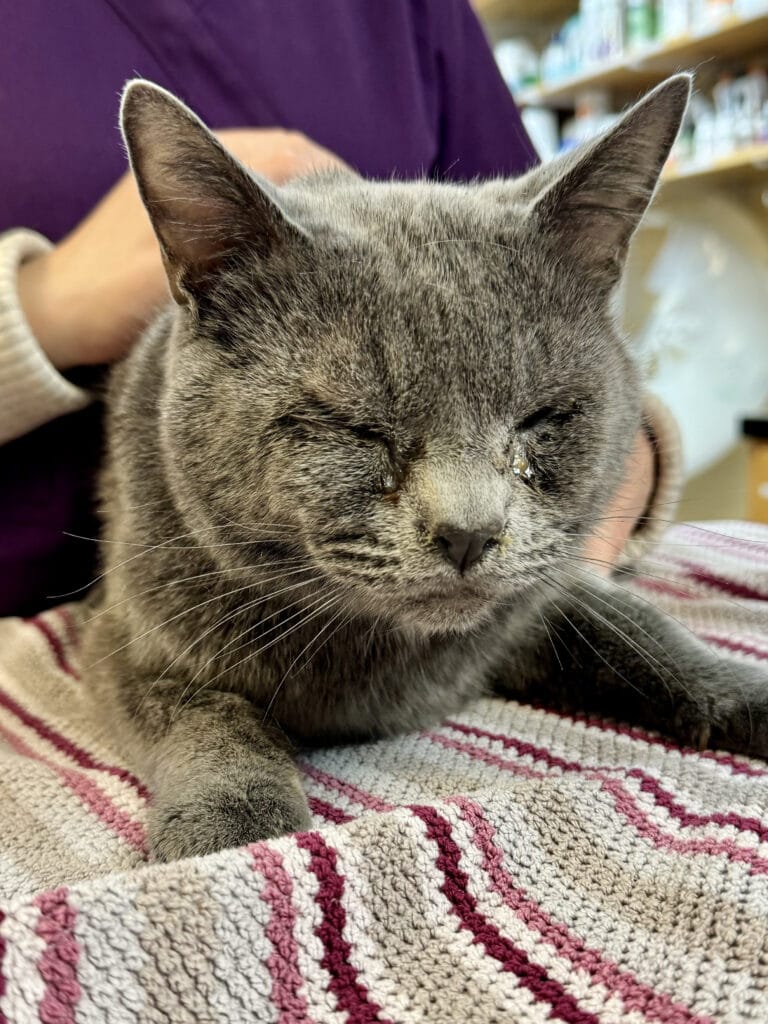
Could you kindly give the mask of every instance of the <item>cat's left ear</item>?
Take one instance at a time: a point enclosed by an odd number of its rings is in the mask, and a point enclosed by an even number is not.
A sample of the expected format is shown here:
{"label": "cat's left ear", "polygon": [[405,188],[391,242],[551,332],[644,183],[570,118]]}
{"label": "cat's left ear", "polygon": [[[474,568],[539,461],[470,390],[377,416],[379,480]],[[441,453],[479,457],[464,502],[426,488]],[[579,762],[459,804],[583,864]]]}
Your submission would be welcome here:
{"label": "cat's left ear", "polygon": [[196,115],[167,91],[146,80],[134,80],[127,85],[122,97],[120,121],[133,172],[162,250],[164,265],[174,299],[182,304],[197,296],[211,280],[217,269],[245,246],[258,258],[266,259],[307,239],[303,231],[282,209],[275,188],[245,169],[221,144]]}
{"label": "cat's left ear", "polygon": [[691,93],[691,75],[681,74],[668,79],[627,112],[617,124],[604,135],[558,161],[531,174],[532,210],[535,230],[551,238],[558,251],[569,255],[598,287],[612,288],[620,278],[631,238],[653,197],[662,171],[678,133]]}

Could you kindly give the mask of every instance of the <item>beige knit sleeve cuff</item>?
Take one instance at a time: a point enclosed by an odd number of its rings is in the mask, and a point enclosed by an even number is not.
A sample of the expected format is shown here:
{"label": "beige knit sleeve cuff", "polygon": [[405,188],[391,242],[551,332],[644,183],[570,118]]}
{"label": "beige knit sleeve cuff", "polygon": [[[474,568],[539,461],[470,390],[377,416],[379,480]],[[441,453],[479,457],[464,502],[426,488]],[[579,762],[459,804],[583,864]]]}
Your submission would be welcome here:
{"label": "beige knit sleeve cuff", "polygon": [[649,554],[659,541],[673,519],[684,481],[681,439],[676,421],[665,405],[653,395],[645,394],[643,404],[643,423],[655,453],[656,467],[655,487],[647,508],[635,531],[626,544],[619,565],[620,569],[632,568],[643,557]]}
{"label": "beige knit sleeve cuff", "polygon": [[33,231],[18,229],[0,235],[0,444],[8,442],[59,416],[85,408],[91,401],[89,394],[63,377],[49,360],[33,335],[20,305],[17,288],[18,269],[23,262],[48,251],[51,243]]}

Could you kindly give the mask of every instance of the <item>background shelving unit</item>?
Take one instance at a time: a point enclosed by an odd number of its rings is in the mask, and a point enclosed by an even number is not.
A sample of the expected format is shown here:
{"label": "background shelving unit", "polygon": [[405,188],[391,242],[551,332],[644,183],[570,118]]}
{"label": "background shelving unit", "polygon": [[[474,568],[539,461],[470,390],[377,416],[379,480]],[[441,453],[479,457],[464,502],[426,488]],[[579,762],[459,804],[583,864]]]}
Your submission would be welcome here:
{"label": "background shelving unit", "polygon": [[[545,106],[562,111],[573,109],[579,95],[592,90],[606,90],[615,96],[619,107],[633,100],[668,75],[680,70],[695,70],[701,78],[713,75],[721,66],[736,62],[748,63],[752,57],[768,56],[768,4],[766,12],[749,18],[730,17],[713,29],[680,37],[623,55],[615,60],[589,66],[578,76],[521,90],[515,97],[520,106]],[[557,25],[577,9],[577,0],[474,0],[476,9],[492,38],[506,34],[529,35],[539,46]],[[749,146],[706,163],[698,162],[671,168],[665,173],[665,181],[715,184],[719,186],[751,184],[757,186],[768,182],[768,147]]]}
{"label": "background shelving unit", "polygon": [[747,59],[752,55],[768,49],[768,14],[748,19],[731,18],[715,30],[693,36],[687,35],[660,45],[637,51],[614,62],[594,66],[578,77],[525,90],[516,97],[520,104],[571,107],[577,94],[587,89],[601,88],[626,93],[635,93],[659,81],[661,77],[679,70],[695,69],[698,65],[712,61],[714,53],[719,61],[732,58]]}
{"label": "background shelving unit", "polygon": [[[693,70],[704,87],[722,71],[746,66],[757,58],[768,68],[768,1],[765,10],[750,17],[731,16],[708,30],[682,36],[624,54],[615,60],[587,67],[576,77],[521,90],[515,98],[520,106],[546,106],[561,112],[572,110],[580,94],[603,89],[611,95],[618,110],[670,74],[684,70]],[[768,143],[743,147],[709,160],[693,160],[670,165],[664,173],[664,190],[705,202],[713,186],[739,198],[768,231]],[[748,459],[746,442],[714,467],[688,483],[679,511],[681,518],[738,517],[745,515]],[[553,31],[578,8],[578,0],[472,0],[491,40],[524,35],[541,51]]]}

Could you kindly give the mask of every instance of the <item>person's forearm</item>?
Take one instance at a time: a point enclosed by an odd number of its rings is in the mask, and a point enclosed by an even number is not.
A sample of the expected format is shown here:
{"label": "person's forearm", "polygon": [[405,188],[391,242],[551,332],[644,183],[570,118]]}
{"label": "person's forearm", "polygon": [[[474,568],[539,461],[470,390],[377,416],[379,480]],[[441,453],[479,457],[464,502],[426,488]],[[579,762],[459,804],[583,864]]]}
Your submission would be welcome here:
{"label": "person's forearm", "polygon": [[114,361],[124,354],[139,335],[155,307],[168,298],[159,252],[154,244],[143,251],[137,245],[133,247],[131,260],[125,265],[107,255],[99,259],[100,247],[89,237],[84,245],[80,243],[81,227],[56,247],[26,262],[18,270],[18,298],[30,329],[52,364],[63,372],[77,366],[87,366]]}
{"label": "person's forearm", "polygon": [[0,235],[0,444],[9,442],[54,418],[83,408],[91,401],[88,393],[74,386],[59,373],[38,344],[20,303],[17,290],[19,269],[45,256],[51,247],[42,237],[33,232],[19,230]]}

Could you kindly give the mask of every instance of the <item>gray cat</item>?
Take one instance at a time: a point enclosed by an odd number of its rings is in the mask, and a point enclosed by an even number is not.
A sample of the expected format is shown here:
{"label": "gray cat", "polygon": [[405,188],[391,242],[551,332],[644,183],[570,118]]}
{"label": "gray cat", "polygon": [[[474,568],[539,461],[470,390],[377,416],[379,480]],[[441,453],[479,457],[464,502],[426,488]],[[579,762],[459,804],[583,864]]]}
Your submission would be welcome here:
{"label": "gray cat", "polygon": [[182,104],[150,82],[131,82],[123,99],[122,125],[134,171],[160,243],[175,306],[162,314],[111,378],[108,453],[103,477],[105,574],[86,633],[87,659],[112,725],[130,739],[154,793],[150,834],[153,857],[163,860],[204,853],[305,828],[311,820],[291,754],[295,745],[361,740],[425,727],[493,688],[512,697],[621,717],[698,746],[709,743],[749,754],[768,755],[767,679],[748,667],[733,672],[677,625],[631,593],[582,571],[577,552],[618,483],[640,419],[640,380],[608,311],[632,234],[648,205],[686,107],[691,81],[678,75],[655,90],[599,141],[518,181],[468,185],[366,182],[350,172],[334,172],[277,189],[247,172]]}

